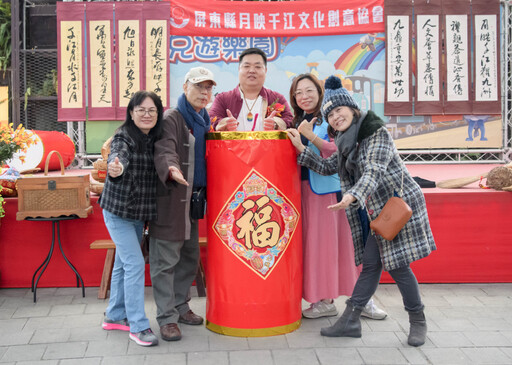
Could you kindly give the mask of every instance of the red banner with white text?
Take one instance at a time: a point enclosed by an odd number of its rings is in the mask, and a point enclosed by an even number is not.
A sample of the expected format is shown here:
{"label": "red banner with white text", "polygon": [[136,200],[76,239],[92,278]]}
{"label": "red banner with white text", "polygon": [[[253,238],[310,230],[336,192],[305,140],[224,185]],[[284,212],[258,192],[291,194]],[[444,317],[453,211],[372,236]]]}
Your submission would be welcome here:
{"label": "red banner with white text", "polygon": [[171,35],[199,36],[252,37],[269,36],[273,37],[294,36],[311,36],[341,34],[370,33],[384,32],[384,13],[383,0],[348,0],[336,2],[329,0],[312,0],[276,2],[268,3],[239,1],[235,2],[220,0],[169,0],[171,4]]}

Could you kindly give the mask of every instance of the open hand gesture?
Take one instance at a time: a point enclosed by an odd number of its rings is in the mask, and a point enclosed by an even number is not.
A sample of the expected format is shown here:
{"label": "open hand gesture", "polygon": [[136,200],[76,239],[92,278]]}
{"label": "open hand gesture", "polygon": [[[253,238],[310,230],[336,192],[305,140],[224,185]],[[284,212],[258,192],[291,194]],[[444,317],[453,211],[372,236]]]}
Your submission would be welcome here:
{"label": "open hand gesture", "polygon": [[185,180],[182,173],[178,168],[174,166],[170,166],[169,169],[169,178],[172,180],[174,180],[180,184],[187,186],[189,186],[188,182]]}

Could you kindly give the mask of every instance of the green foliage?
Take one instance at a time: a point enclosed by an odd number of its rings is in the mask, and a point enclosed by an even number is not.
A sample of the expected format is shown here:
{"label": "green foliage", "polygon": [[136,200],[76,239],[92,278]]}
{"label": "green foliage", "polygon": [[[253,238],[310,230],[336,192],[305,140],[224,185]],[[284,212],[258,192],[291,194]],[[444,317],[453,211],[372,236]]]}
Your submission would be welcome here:
{"label": "green foliage", "polygon": [[12,47],[11,49],[11,7],[10,3],[0,0],[0,70],[5,71],[10,64]]}

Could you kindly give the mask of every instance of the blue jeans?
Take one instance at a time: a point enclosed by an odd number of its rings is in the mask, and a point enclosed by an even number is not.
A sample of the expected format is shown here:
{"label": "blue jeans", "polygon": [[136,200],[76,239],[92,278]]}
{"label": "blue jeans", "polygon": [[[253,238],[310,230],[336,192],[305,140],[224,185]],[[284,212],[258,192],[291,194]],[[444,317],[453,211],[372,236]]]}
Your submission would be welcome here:
{"label": "blue jeans", "polygon": [[140,245],[144,223],[144,221],[122,218],[103,209],[104,221],[111,237],[116,246],[116,252],[114,265],[112,274],[109,304],[106,311],[106,316],[110,319],[116,321],[127,318],[130,325],[130,332],[135,333],[140,332],[151,327],[145,313],[144,306],[145,264]]}

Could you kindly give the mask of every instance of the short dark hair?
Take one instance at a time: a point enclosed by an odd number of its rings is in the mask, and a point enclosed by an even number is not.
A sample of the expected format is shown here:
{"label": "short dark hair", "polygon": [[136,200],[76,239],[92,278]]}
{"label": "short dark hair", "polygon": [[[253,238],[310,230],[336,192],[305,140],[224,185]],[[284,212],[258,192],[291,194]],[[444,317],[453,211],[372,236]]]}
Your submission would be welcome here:
{"label": "short dark hair", "polygon": [[242,63],[243,58],[247,55],[255,54],[259,55],[263,58],[264,64],[266,67],[267,65],[267,57],[265,53],[265,52],[258,48],[248,48],[241,53],[239,57],[239,64]]}

